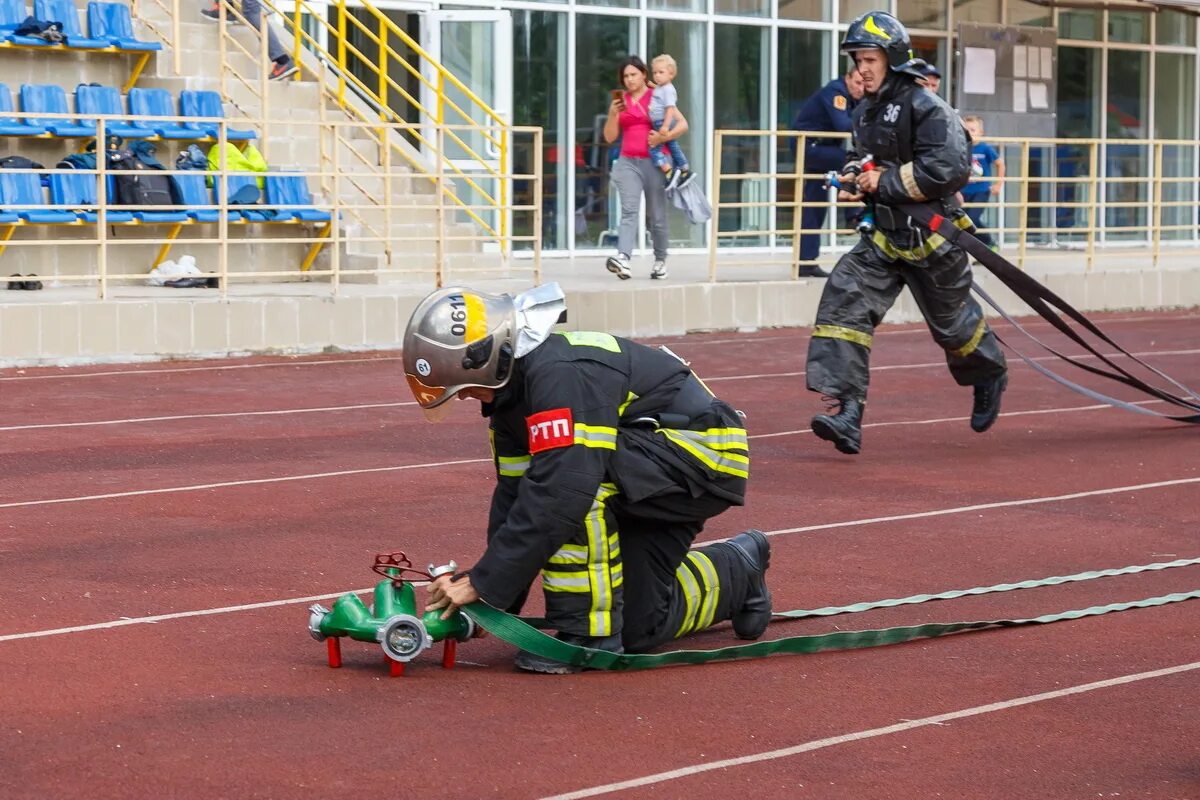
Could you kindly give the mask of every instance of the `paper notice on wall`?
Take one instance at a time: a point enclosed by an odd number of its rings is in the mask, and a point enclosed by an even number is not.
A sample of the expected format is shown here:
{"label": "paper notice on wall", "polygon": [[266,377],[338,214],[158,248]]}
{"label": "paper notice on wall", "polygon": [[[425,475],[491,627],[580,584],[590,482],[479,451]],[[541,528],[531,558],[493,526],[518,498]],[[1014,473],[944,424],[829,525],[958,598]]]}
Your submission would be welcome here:
{"label": "paper notice on wall", "polygon": [[1040,48],[1041,62],[1041,76],[1043,80],[1049,81],[1053,79],[1053,68],[1052,63],[1053,53],[1053,49],[1048,47]]}
{"label": "paper notice on wall", "polygon": [[994,95],[995,89],[996,51],[990,48],[965,47],[964,52],[964,79],[963,92],[968,94],[985,95]]}
{"label": "paper notice on wall", "polygon": [[1027,51],[1027,77],[1031,79],[1038,79],[1042,77],[1040,73],[1040,67],[1039,48],[1030,46]]}
{"label": "paper notice on wall", "polygon": [[1020,79],[1026,78],[1028,74],[1027,67],[1027,48],[1023,45],[1014,45],[1013,50],[1013,77]]}
{"label": "paper notice on wall", "polygon": [[1019,114],[1027,112],[1027,82],[1023,80],[1014,80],[1012,85],[1013,95],[1013,112]]}
{"label": "paper notice on wall", "polygon": [[1029,92],[1029,107],[1035,109],[1048,109],[1048,89],[1047,84],[1040,82],[1032,82],[1028,84]]}

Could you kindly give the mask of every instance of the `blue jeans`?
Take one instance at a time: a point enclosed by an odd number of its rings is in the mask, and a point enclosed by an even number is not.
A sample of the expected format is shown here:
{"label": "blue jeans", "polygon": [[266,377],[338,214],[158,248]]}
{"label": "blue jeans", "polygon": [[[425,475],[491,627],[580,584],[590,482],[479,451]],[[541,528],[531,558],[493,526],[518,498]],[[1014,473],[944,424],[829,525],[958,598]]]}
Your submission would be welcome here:
{"label": "blue jeans", "polygon": [[[650,149],[651,159],[654,166],[660,169],[664,166],[670,164],[681,170],[687,170],[691,167],[677,140],[671,140],[662,145]],[[661,130],[664,119],[651,120],[655,130]]]}
{"label": "blue jeans", "polygon": [[[962,192],[964,204],[981,203],[990,202],[990,192],[986,190],[982,192]],[[983,218],[986,209],[981,207],[972,208],[968,207],[964,209],[976,228],[984,227]],[[976,237],[988,247],[992,247],[995,243],[991,233],[977,232]]]}

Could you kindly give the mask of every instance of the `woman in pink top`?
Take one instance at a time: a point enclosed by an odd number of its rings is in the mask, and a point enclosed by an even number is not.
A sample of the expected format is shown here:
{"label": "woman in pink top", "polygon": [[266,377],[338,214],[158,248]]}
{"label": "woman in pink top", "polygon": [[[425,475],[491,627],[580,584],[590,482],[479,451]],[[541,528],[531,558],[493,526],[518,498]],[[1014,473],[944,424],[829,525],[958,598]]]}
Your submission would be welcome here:
{"label": "woman in pink top", "polygon": [[619,193],[621,212],[618,234],[618,254],[607,259],[606,268],[623,280],[631,277],[629,262],[637,237],[637,226],[642,194],[646,197],[648,221],[655,259],[651,273],[652,279],[665,279],[668,275],[665,263],[668,243],[667,200],[661,173],[651,162],[650,149],[677,138],[687,131],[687,121],[682,117],[666,136],[653,129],[648,110],[653,91],[648,82],[647,66],[639,57],[631,55],[620,64],[618,74],[625,91],[615,92],[604,127],[605,140],[610,143],[621,140],[620,155],[612,170],[612,181]]}

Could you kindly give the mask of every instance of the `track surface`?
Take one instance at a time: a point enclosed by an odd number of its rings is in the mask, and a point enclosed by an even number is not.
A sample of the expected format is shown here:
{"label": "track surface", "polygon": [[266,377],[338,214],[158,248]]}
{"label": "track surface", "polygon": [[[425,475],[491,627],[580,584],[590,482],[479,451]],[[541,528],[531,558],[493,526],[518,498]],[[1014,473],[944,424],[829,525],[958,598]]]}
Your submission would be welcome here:
{"label": "track surface", "polygon": [[[902,798],[1199,798],[1200,794],[1200,601],[1045,626],[970,634],[877,649],[632,673],[545,677],[513,673],[510,648],[491,638],[461,645],[459,668],[445,673],[427,652],[399,679],[387,679],[377,647],[346,641],[343,670],[330,670],[304,627],[311,598],[370,586],[372,554],[402,547],[419,564],[453,558],[468,565],[480,552],[492,478],[484,427],[467,402],[442,426],[427,426],[408,399],[394,354],[0,372],[0,610],[0,798],[411,796],[530,798],[552,796]],[[821,401],[802,389],[807,330],[691,336],[668,341],[722,396],[747,413],[754,457],[749,503],[716,519],[701,538],[721,538],[753,525],[772,533],[771,583],[778,609],[809,608],[1200,556],[1200,431],[1095,406],[1014,361],[1003,416],[992,432],[976,436],[966,425],[971,393],[954,385],[922,327],[880,329],[862,456],[842,457],[806,430]],[[767,636],[1041,614],[1200,588],[1200,566],[772,626]],[[1178,312],[1103,318],[1109,333],[1183,382],[1200,386],[1200,315]],[[734,643],[727,625],[688,641],[712,648]]]}

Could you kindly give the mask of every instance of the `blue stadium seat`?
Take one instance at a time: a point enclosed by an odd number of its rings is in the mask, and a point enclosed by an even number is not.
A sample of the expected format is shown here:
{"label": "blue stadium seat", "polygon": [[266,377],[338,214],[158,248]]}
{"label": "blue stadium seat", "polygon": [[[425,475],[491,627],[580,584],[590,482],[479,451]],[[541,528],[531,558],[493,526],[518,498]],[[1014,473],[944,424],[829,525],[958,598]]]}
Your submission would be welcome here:
{"label": "blue stadium seat", "polygon": [[[267,210],[259,206],[239,205],[231,209],[230,222],[236,221],[239,216],[246,222],[263,222],[270,221],[271,217]],[[264,177],[263,173],[229,173],[227,177],[228,190],[231,197],[237,194],[240,189],[247,186],[251,186],[258,190],[258,182]],[[221,176],[215,173],[211,175],[213,182],[213,197],[219,202],[221,187]]]}
{"label": "blue stadium seat", "polygon": [[[45,127],[25,124],[26,121],[10,117],[0,116],[0,136],[43,136],[48,133]],[[0,114],[14,111],[12,94],[7,84],[0,83]]]}
{"label": "blue stadium seat", "polygon": [[273,221],[297,220],[307,222],[329,222],[332,217],[331,213],[312,207],[312,198],[305,176],[290,174],[267,174],[265,190],[268,205],[309,206],[309,208],[278,209],[274,212]]}
{"label": "blue stadium seat", "polygon": [[[97,175],[85,173],[60,172],[50,174],[50,196],[52,205],[63,205],[77,207],[76,213],[79,218],[87,222],[97,222],[100,214],[95,210],[82,210],[86,208],[95,208],[97,204]],[[134,217],[132,212],[108,209],[105,221],[110,224],[130,223]]]}
{"label": "blue stadium seat", "polygon": [[[205,181],[207,172],[196,170],[173,176],[180,195],[181,204],[193,207],[213,205]],[[214,223],[219,220],[219,211],[215,209],[200,209],[194,208],[186,213],[189,217],[198,222],[209,222]]]}
{"label": "blue stadium seat", "polygon": [[[224,111],[219,93],[212,91],[183,90],[179,95],[180,116],[224,118]],[[185,122],[181,126],[194,132],[199,136],[208,136],[214,139],[218,138],[219,126],[216,122]],[[252,131],[226,127],[226,137],[228,141],[253,140],[257,135]]]}
{"label": "blue stadium seat", "polygon": [[[124,113],[119,92],[115,87],[81,84],[75,89],[75,103],[78,114],[120,115]],[[126,139],[137,138],[149,138],[155,135],[152,131],[134,126],[126,120],[108,120],[105,127],[105,135],[115,135]],[[97,123],[95,119],[81,117],[79,122],[96,127]]]}
{"label": "blue stadium seat", "polygon": [[[131,115],[140,115],[152,117],[167,117],[175,115],[172,99],[169,91],[162,89],[132,88],[128,95],[128,110]],[[156,119],[129,120],[133,126],[147,130],[163,138],[170,139],[197,139],[195,131],[180,127],[178,123]]]}
{"label": "blue stadium seat", "polygon": [[162,49],[162,45],[157,42],[140,40],[135,37],[129,8],[124,2],[99,2],[94,0],[87,5],[88,32],[93,39],[106,41],[122,50],[137,51],[157,51]]}
{"label": "blue stadium seat", "polygon": [[73,0],[34,0],[34,15],[38,20],[53,21],[58,21],[62,23],[62,31],[66,38],[66,45],[71,48],[82,49],[109,49],[113,47],[109,41],[102,39],[94,39],[84,36],[80,23],[78,12]]}
{"label": "blue stadium seat", "polygon": [[[24,84],[20,90],[20,103],[22,111],[33,113],[48,113],[65,114],[69,113],[65,91],[61,86]],[[35,118],[31,117],[26,119],[29,125],[43,127],[55,136],[67,138],[96,136],[95,125],[88,125],[61,118]]]}
{"label": "blue stadium seat", "polygon": [[52,47],[56,45],[36,37],[26,36],[17,36],[12,32],[29,16],[24,0],[0,0],[0,41],[18,45],[40,47]]}
{"label": "blue stadium seat", "polygon": [[80,218],[72,211],[39,208],[47,205],[39,176],[34,173],[22,173],[9,170],[0,170],[0,204],[10,213],[16,214],[21,221],[34,224],[66,224],[78,222]]}

